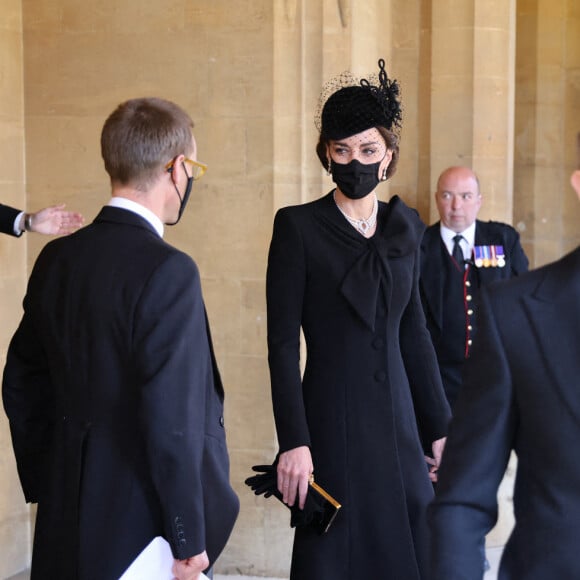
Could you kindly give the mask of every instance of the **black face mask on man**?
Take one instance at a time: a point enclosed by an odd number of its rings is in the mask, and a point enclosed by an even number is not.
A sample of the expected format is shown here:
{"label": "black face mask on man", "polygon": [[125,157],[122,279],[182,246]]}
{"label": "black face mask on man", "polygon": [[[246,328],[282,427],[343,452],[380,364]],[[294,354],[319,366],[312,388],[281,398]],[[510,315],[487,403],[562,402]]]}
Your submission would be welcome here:
{"label": "black face mask on man", "polygon": [[376,163],[370,164],[362,164],[358,160],[354,159],[347,164],[343,164],[335,163],[331,158],[331,166],[332,178],[340,191],[347,197],[351,199],[361,199],[373,191],[380,182],[378,175],[379,168],[382,160]]}
{"label": "black face mask on man", "polygon": [[[177,219],[172,223],[166,222],[166,225],[172,226],[177,224],[180,220],[187,204],[189,200],[194,180],[193,176],[188,176],[186,188],[183,197],[180,194],[176,184],[174,183],[175,190],[180,200],[180,207],[178,213]],[[172,167],[167,170],[172,172],[173,168]],[[182,164],[184,170],[185,172],[185,164]]]}

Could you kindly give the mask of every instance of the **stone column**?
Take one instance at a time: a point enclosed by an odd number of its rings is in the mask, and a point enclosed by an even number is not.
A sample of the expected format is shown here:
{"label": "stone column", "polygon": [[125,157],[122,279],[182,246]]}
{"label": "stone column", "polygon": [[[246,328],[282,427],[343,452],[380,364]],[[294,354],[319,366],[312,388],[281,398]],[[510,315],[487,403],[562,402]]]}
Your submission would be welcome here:
{"label": "stone column", "polygon": [[[480,216],[485,219],[493,218],[502,221],[512,222],[512,200],[513,122],[514,66],[515,0],[473,0],[461,2],[446,0],[432,4],[431,129],[431,188],[433,192],[439,173],[448,165],[464,165],[472,167],[479,176],[485,201]],[[431,217],[433,222],[437,216],[432,202]]]}
{"label": "stone column", "polygon": [[[20,0],[0,0],[0,80],[0,181],[0,203],[24,209],[26,204],[24,168],[24,112],[22,67],[23,53],[22,12]],[[0,411],[0,578],[6,578],[25,568],[29,564],[31,533],[31,519],[29,506],[25,502],[17,475],[7,419],[4,413]],[[0,288],[2,299],[0,303],[0,368],[4,367],[9,341],[17,326],[22,312],[21,305],[26,283],[26,258],[28,238],[27,233],[20,239],[0,234]]]}
{"label": "stone column", "polygon": [[515,63],[515,0],[477,0],[474,5],[473,96],[473,120],[472,165],[480,179],[484,203],[480,214],[482,218],[513,223],[513,174]]}
{"label": "stone column", "polygon": [[576,0],[519,0],[517,16],[518,24],[515,165],[515,202],[516,218],[529,257],[535,267],[555,259],[578,245],[580,238],[578,231],[580,216],[579,204],[569,185],[568,178],[576,163],[576,134],[580,129],[580,9]]}

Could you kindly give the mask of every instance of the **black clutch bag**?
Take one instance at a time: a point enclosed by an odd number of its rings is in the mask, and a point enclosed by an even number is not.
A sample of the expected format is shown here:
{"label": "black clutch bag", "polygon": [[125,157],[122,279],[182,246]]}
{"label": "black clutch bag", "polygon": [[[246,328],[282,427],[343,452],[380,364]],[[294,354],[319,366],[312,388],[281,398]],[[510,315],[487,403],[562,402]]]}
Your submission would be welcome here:
{"label": "black clutch bag", "polygon": [[[342,505],[312,479],[309,483],[308,491],[303,510],[296,505],[291,507],[284,503],[291,511],[291,518],[290,523],[291,527],[304,526],[311,526],[321,535],[327,532],[337,515]],[[245,483],[253,490],[256,495],[273,496],[283,503],[281,492],[277,489],[277,463],[271,465],[259,465],[251,467],[258,474],[246,479]]]}

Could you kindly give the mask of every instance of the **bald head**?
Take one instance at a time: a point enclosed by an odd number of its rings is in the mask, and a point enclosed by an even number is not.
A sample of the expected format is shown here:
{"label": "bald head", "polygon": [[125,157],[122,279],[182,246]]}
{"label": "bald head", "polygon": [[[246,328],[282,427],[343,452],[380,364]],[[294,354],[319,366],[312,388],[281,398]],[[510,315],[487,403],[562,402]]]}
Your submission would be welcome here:
{"label": "bald head", "polygon": [[462,232],[475,222],[482,201],[479,189],[479,183],[477,177],[473,171],[466,167],[456,166],[445,169],[438,179],[435,197],[437,207],[441,221],[446,227],[458,233]]}

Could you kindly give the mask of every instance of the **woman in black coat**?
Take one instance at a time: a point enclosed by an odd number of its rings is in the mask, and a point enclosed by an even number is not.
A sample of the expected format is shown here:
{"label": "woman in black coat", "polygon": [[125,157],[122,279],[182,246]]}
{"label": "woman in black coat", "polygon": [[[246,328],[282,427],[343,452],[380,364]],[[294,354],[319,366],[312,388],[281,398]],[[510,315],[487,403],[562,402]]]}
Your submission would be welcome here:
{"label": "woman in black coat", "polygon": [[[381,59],[378,87],[365,81],[340,88],[327,99],[320,116],[320,139],[316,152],[336,184],[334,191],[311,203],[281,209],[276,215],[268,262],[267,283],[268,341],[273,403],[280,450],[278,465],[278,487],[287,505],[304,505],[310,475],[344,506],[325,536],[306,526],[296,529],[291,574],[293,580],[421,579],[427,577],[427,534],[425,510],[433,494],[432,483],[443,446],[449,413],[418,293],[419,248],[424,226],[416,213],[395,196],[389,203],[378,202],[374,189],[394,172],[398,156],[397,131],[401,117],[397,83],[388,79]],[[300,328],[304,331],[307,353],[304,376],[299,372]],[[422,447],[433,448],[432,466],[427,465]]]}

